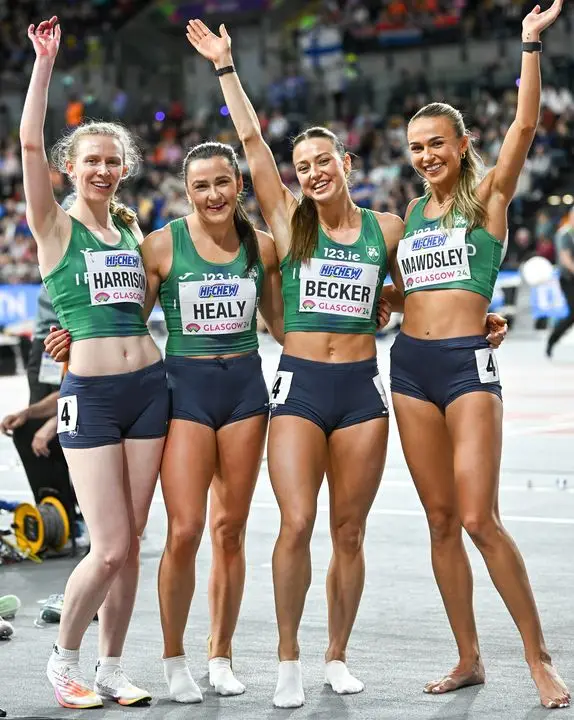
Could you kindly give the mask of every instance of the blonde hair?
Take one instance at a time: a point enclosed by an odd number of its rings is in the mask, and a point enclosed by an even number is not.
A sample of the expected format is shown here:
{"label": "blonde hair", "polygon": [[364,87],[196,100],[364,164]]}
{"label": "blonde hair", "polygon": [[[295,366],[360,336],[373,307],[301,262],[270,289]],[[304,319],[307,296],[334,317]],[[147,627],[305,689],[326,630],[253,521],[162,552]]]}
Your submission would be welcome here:
{"label": "blonde hair", "polygon": [[[300,198],[291,220],[291,228],[290,259],[294,262],[306,262],[311,259],[315,251],[318,241],[319,220],[318,213],[315,203],[312,199],[303,194]],[[340,158],[344,159],[346,151],[342,142],[333,132],[326,128],[317,125],[302,132],[293,140],[293,149],[300,143],[306,140],[314,138],[324,138],[330,140]]]}
{"label": "blonde hair", "polygon": [[[484,225],[486,221],[486,210],[483,204],[477,196],[476,190],[484,171],[484,165],[480,156],[474,147],[472,136],[466,128],[463,117],[459,110],[446,103],[435,102],[427,105],[420,109],[409,121],[409,125],[417,119],[431,117],[446,117],[451,123],[455,131],[457,138],[461,139],[466,136],[468,140],[468,145],[461,159],[460,175],[456,184],[453,203],[441,221],[441,225],[448,228],[454,227],[455,213],[461,214],[468,222],[468,226],[470,230]],[[426,194],[430,197],[431,185],[425,178],[424,184]]]}
{"label": "blonde hair", "polygon": [[[92,136],[103,136],[115,138],[119,141],[123,149],[123,163],[127,168],[127,172],[123,179],[133,176],[137,171],[140,161],[140,152],[131,134],[121,124],[106,122],[90,121],[80,125],[71,132],[63,136],[52,149],[52,160],[56,168],[63,173],[67,173],[66,162],[74,163],[77,158],[78,144],[83,137]],[[127,225],[132,224],[137,218],[136,213],[112,197],[110,204],[110,213],[118,218]]]}

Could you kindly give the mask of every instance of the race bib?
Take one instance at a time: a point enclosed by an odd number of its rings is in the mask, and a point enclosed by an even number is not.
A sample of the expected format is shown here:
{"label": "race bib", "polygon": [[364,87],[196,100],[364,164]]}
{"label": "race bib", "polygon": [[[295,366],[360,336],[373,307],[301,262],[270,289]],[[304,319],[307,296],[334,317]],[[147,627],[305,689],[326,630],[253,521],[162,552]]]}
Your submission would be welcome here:
{"label": "race bib", "polygon": [[468,258],[468,248],[466,242],[466,229],[462,228],[430,230],[402,239],[397,252],[397,259],[406,290],[411,289],[422,289],[439,284],[470,279],[471,275]]}
{"label": "race bib", "polygon": [[339,315],[345,317],[371,318],[379,274],[379,266],[355,262],[344,262],[311,258],[310,262],[301,264],[300,273],[300,312],[314,312]]}
{"label": "race bib", "polygon": [[107,250],[103,251],[92,251],[84,253],[91,304],[95,306],[128,302],[129,303],[136,303],[143,307],[145,298],[146,280],[142,259],[139,253],[134,250]]}
{"label": "race bib", "polygon": [[78,410],[77,399],[77,395],[72,395],[58,398],[57,403],[58,420],[57,427],[57,432],[59,433],[66,432],[74,434],[77,430]]}
{"label": "race bib", "polygon": [[287,371],[277,371],[270,393],[269,398],[270,405],[284,404],[288,396],[293,378],[293,372]]}
{"label": "race bib", "polygon": [[499,372],[494,349],[490,348],[482,348],[484,349],[475,350],[475,354],[478,374],[481,383],[488,383],[499,382]]}
{"label": "race bib", "polygon": [[179,283],[179,297],[182,326],[183,335],[205,334],[214,335],[239,333],[250,330],[257,302],[257,289],[254,280],[249,277],[231,280],[217,281],[192,281]]}
{"label": "race bib", "polygon": [[63,367],[62,363],[55,361],[48,353],[44,352],[42,354],[39,372],[38,380],[40,383],[58,386],[61,384]]}

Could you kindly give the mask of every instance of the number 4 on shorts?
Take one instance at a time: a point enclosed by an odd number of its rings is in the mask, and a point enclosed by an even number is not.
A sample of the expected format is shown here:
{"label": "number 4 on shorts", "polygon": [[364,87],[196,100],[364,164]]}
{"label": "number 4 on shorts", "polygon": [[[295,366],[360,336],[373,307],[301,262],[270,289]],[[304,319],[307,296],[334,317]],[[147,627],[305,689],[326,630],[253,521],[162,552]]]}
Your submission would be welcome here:
{"label": "number 4 on shorts", "polygon": [[284,404],[289,394],[293,376],[293,372],[283,371],[277,371],[270,394],[270,404]]}
{"label": "number 4 on shorts", "polygon": [[58,398],[58,415],[57,432],[72,432],[76,430],[77,426],[78,410],[76,395]]}
{"label": "number 4 on shorts", "polygon": [[495,351],[491,348],[483,348],[485,349],[475,350],[477,369],[481,383],[486,383],[499,382],[499,372],[495,354]]}

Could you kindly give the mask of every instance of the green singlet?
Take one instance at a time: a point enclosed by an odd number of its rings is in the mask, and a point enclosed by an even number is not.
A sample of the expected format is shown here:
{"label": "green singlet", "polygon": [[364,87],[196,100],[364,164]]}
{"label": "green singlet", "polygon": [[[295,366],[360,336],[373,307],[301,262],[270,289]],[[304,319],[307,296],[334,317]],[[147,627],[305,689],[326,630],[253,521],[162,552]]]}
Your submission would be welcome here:
{"label": "green singlet", "polygon": [[404,283],[405,295],[418,290],[439,289],[461,289],[480,294],[491,301],[503,253],[503,244],[483,228],[477,228],[468,232],[466,219],[456,212],[454,227],[448,230],[440,227],[440,219],[427,219],[423,214],[430,197],[426,195],[416,203],[411,212],[406,225],[404,238],[400,242],[397,254],[397,260]]}
{"label": "green singlet", "polygon": [[388,264],[386,247],[382,231],[374,213],[367,209],[361,209],[362,225],[358,239],[351,245],[334,242],[319,226],[318,241],[313,257],[308,263],[293,262],[289,255],[281,262],[282,288],[284,303],[284,331],[330,332],[350,334],[374,334],[376,330],[377,305]]}
{"label": "green singlet", "polygon": [[169,275],[161,284],[159,294],[168,332],[166,355],[190,356],[220,355],[250,352],[258,348],[256,312],[262,289],[263,277],[263,266],[260,259],[248,271],[246,247],[241,242],[238,256],[229,263],[212,263],[205,260],[198,253],[189,232],[186,218],[180,218],[170,223],[173,246],[173,259]]}
{"label": "green singlet", "polygon": [[120,241],[115,247],[103,243],[82,223],[70,216],[72,221],[71,239],[65,254],[58,264],[43,280],[62,328],[69,330],[73,341],[97,337],[120,337],[146,335],[148,331],[142,312],[145,297],[146,279],[138,241],[129,228],[117,216],[111,216],[121,235]]}

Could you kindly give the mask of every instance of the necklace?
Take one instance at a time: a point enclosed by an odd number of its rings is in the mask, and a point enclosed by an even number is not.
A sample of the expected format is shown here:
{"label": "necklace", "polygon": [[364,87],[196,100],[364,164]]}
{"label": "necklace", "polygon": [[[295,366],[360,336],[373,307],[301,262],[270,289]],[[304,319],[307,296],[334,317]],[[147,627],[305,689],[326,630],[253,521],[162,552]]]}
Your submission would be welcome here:
{"label": "necklace", "polygon": [[439,201],[435,199],[435,201],[440,209],[442,209],[446,204],[454,199],[454,197],[452,196],[448,196],[443,202],[439,202]]}

